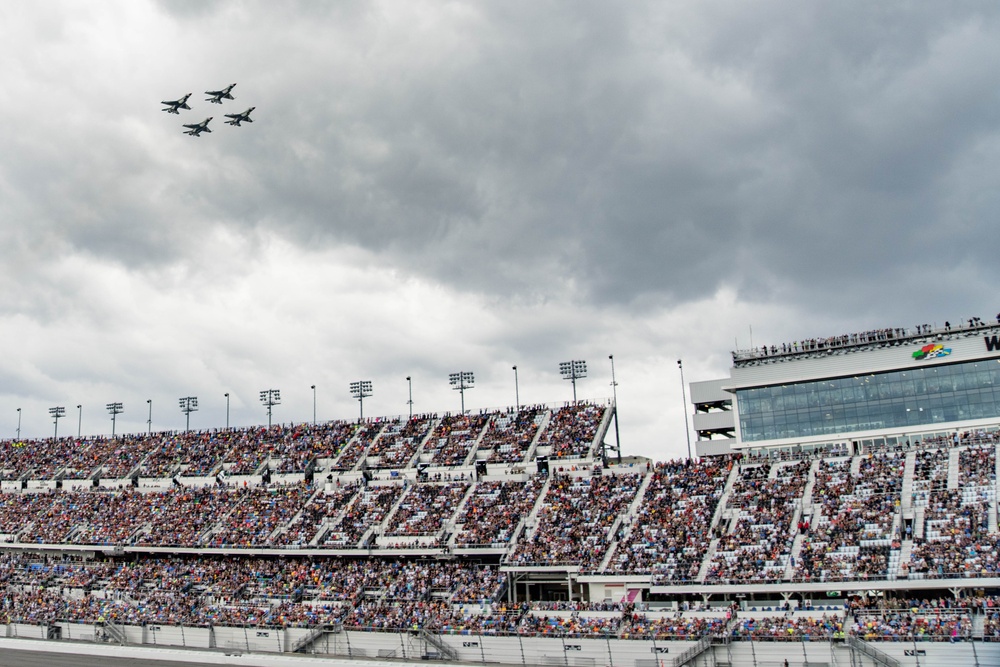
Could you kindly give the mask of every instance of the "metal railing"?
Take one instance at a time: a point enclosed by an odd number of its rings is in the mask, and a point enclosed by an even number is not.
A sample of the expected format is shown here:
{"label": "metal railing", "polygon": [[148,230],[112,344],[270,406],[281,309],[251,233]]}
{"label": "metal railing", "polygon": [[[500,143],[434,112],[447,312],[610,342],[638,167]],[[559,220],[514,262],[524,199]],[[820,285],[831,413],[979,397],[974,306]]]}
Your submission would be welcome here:
{"label": "metal railing", "polygon": [[878,664],[887,667],[900,667],[900,662],[887,654],[864,641],[856,637],[847,637],[846,641],[849,648],[854,652],[859,652],[871,658]]}

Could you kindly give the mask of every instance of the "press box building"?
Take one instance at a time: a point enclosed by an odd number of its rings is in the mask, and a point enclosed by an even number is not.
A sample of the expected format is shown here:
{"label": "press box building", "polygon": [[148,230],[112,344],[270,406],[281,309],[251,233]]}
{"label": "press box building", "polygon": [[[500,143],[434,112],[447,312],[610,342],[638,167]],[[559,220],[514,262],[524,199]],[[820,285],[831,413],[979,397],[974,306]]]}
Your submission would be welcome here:
{"label": "press box building", "polygon": [[913,329],[882,329],[820,339],[814,339],[732,352],[733,364],[728,378],[690,383],[690,398],[694,410],[693,425],[697,434],[696,454],[701,457],[740,451],[810,450],[841,446],[857,451],[918,441],[931,437],[953,437],[957,432],[1000,428],[1000,315],[995,325],[975,318],[959,325],[922,325]]}

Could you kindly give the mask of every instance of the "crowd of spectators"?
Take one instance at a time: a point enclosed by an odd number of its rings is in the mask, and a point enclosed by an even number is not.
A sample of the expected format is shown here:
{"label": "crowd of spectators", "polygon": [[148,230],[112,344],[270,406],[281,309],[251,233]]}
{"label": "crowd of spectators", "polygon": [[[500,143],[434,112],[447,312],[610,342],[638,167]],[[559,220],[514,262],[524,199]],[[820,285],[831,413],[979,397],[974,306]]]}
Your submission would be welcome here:
{"label": "crowd of spectators", "polygon": [[[875,329],[828,337],[805,339],[777,345],[766,345],[732,352],[733,361],[737,363],[754,359],[830,350],[849,347],[881,345],[916,337],[927,336],[936,332],[951,332],[953,327],[950,321],[946,321],[942,327],[936,328],[929,324],[919,324],[910,329],[898,327]],[[979,317],[973,317],[966,320],[960,320],[958,326],[976,329],[993,326],[990,322],[983,320]],[[1000,326],[1000,316],[996,322]]]}
{"label": "crowd of spectators", "polygon": [[923,449],[915,453],[912,492],[912,503],[914,507],[926,505],[928,497],[933,493],[943,492],[947,490],[950,455],[950,449]]}
{"label": "crowd of spectators", "polygon": [[508,546],[518,527],[535,506],[545,481],[545,476],[535,475],[524,481],[505,480],[501,481],[479,481],[456,521],[460,528],[455,541],[456,548],[498,545]]}
{"label": "crowd of spectators", "polygon": [[297,424],[279,427],[279,445],[271,455],[272,462],[277,459],[276,464],[271,466],[273,472],[280,474],[305,472],[311,468],[315,469],[315,461],[335,459],[359,430],[363,427],[364,423],[335,420],[317,424]]}
{"label": "crowd of spectators", "polygon": [[272,546],[271,534],[288,525],[315,492],[313,486],[302,483],[279,486],[257,487],[247,488],[241,501],[234,506],[232,510],[218,521],[203,543],[211,547],[233,547]]}
{"label": "crowd of spectators", "polygon": [[552,412],[548,423],[543,430],[538,442],[538,447],[547,449],[550,458],[558,459],[565,458],[584,458],[592,453],[598,429],[608,409],[607,407],[585,402],[575,402]]}
{"label": "crowd of spectators", "polygon": [[969,613],[965,610],[886,610],[873,612],[859,612],[854,614],[854,622],[850,629],[852,634],[868,641],[960,641],[970,638],[972,623]]}
{"label": "crowd of spectators", "polygon": [[979,576],[994,576],[998,569],[997,555],[998,535],[988,533],[988,505],[980,501],[965,502],[961,489],[932,495],[928,500],[928,504],[923,512],[924,526],[923,535],[915,539],[909,561],[901,566],[901,571],[913,579]]}
{"label": "crowd of spectators", "polygon": [[434,465],[447,466],[457,466],[465,463],[476,442],[479,438],[490,419],[491,414],[483,414],[473,415],[464,413],[455,415],[446,415],[435,427],[424,447],[424,452],[430,454],[430,463]]}
{"label": "crowd of spectators", "polygon": [[[907,452],[890,450],[854,456],[844,448],[778,460],[729,457],[607,468],[571,459],[590,456],[607,407],[578,403],[551,411],[543,407],[385,421],[336,422],[110,438],[30,440],[0,449],[6,491],[0,494],[0,541],[20,548],[64,545],[244,549],[303,547],[357,550],[368,558],[256,556],[131,556],[127,559],[51,560],[13,551],[0,552],[0,579],[6,587],[4,605],[8,619],[38,624],[62,618],[88,622],[302,626],[330,623],[365,629],[429,628],[438,631],[581,637],[684,639],[724,633],[735,639],[830,638],[848,632],[874,640],[932,639],[958,641],[970,635],[973,610],[982,610],[986,636],[1000,638],[1000,621],[994,597],[962,603],[880,599],[880,605],[856,604],[854,621],[789,613],[782,617],[725,618],[639,611],[624,601],[526,607],[503,601],[508,579],[499,567],[466,560],[392,559],[372,547],[483,548],[509,567],[570,567],[583,572],[649,576],[653,586],[695,582],[765,583],[790,579],[827,581],[881,579],[894,573],[902,526],[901,498]],[[1000,536],[990,527],[996,494],[996,433],[971,432],[922,442],[913,455],[913,504],[922,523],[899,573],[912,578],[997,577]],[[155,478],[156,485],[12,489],[10,476],[37,479],[127,478]],[[550,475],[515,471],[535,443],[556,460]],[[472,469],[475,448],[481,460],[508,466],[503,476]],[[418,461],[450,470],[413,468]],[[725,505],[720,505],[729,479],[733,484]]]}
{"label": "crowd of spectators", "polygon": [[512,565],[576,565],[585,571],[595,571],[607,553],[614,526],[625,509],[634,501],[641,479],[640,475],[633,473],[614,474],[608,473],[589,477],[557,476],[552,479],[539,511],[537,523],[528,538],[522,538],[507,557],[507,562]]}
{"label": "crowd of spectators", "polygon": [[844,637],[844,619],[835,615],[822,614],[819,618],[790,614],[760,618],[750,617],[737,619],[729,631],[729,636],[734,639],[758,641],[779,641],[830,640]]}
{"label": "crowd of spectators", "polygon": [[[324,544],[337,547],[350,547],[357,546],[363,537],[382,523],[389,513],[399,497],[403,487],[397,484],[367,486],[353,497],[350,505],[335,521],[328,525],[327,530],[321,539]],[[367,542],[372,543],[370,537]]]}
{"label": "crowd of spectators", "polygon": [[501,412],[496,414],[484,433],[479,446],[480,451],[490,451],[487,463],[519,463],[525,460],[547,412],[543,406],[522,407]]}
{"label": "crowd of spectators", "polygon": [[694,462],[682,459],[652,466],[652,476],[638,510],[630,525],[622,530],[624,534],[608,566],[609,571],[653,575],[653,581],[658,584],[674,581],[695,580],[709,546],[711,534],[706,528],[710,526],[728,477],[734,464],[733,458],[717,458]]}
{"label": "crowd of spectators", "polygon": [[[820,460],[815,476],[812,498],[817,511],[813,513],[812,520],[800,526],[804,538],[795,570],[796,578],[807,580],[838,581],[858,579],[885,579],[889,573],[891,556],[899,553],[901,544],[898,532],[900,494],[905,456],[894,451],[864,456],[859,459]],[[857,465],[857,472],[852,471],[852,465]]]}
{"label": "crowd of spectators", "polygon": [[333,462],[323,470],[340,473],[354,470],[365,456],[374,440],[378,437],[388,422],[377,420],[370,420],[359,425],[350,440],[343,446]]}
{"label": "crowd of spectators", "polygon": [[298,514],[289,522],[286,528],[273,537],[273,544],[302,547],[311,545],[329,523],[334,525],[362,487],[360,480],[355,480],[343,483],[338,479],[331,489],[313,495]]}
{"label": "crowd of spectators", "polygon": [[620,636],[624,639],[681,640],[694,640],[709,635],[715,636],[723,634],[726,628],[726,617],[689,617],[673,615],[674,614],[655,616],[633,613],[628,617]]}
{"label": "crowd of spectators", "polygon": [[519,634],[524,636],[615,637],[623,639],[692,640],[708,635],[725,636],[738,641],[837,640],[849,634],[871,641],[962,641],[972,636],[972,615],[983,614],[985,639],[1000,639],[1000,599],[992,597],[910,599],[887,597],[853,598],[848,601],[848,615],[825,612],[819,615],[787,608],[780,616],[718,610],[718,614],[640,610],[625,602],[538,604],[505,602],[506,578],[496,567],[453,561],[327,558],[323,559],[190,556],[151,557],[143,559],[40,559],[27,553],[6,553],[0,559],[4,594],[3,609],[7,623],[50,624],[59,621],[124,625],[163,624],[193,626],[230,625],[276,628],[342,624],[345,629],[402,631],[416,629],[458,634]]}
{"label": "crowd of spectators", "polygon": [[378,462],[374,467],[386,469],[399,469],[408,466],[414,458],[420,445],[437,419],[436,415],[413,415],[410,419],[402,418],[389,422],[371,445],[367,453],[367,457],[377,457]]}
{"label": "crowd of spectators", "polygon": [[709,579],[733,582],[757,582],[781,580],[790,561],[797,504],[801,502],[811,463],[806,460],[793,463],[741,466],[728,503],[736,515],[719,539],[707,572]]}
{"label": "crowd of spectators", "polygon": [[748,350],[734,351],[732,354],[734,362],[761,357],[794,354],[806,352],[875,344],[931,333],[931,326],[927,324],[921,324],[910,330],[903,328],[884,328],[820,338],[812,338],[775,345],[754,347]]}
{"label": "crowd of spectators", "polygon": [[959,450],[959,488],[969,490],[978,495],[984,500],[993,500],[996,496],[996,445],[992,437]]}
{"label": "crowd of spectators", "polygon": [[469,490],[470,482],[453,482],[451,483],[427,483],[410,485],[401,499],[397,508],[389,520],[386,532],[387,536],[430,536],[441,539],[445,522],[454,516],[460,504]]}

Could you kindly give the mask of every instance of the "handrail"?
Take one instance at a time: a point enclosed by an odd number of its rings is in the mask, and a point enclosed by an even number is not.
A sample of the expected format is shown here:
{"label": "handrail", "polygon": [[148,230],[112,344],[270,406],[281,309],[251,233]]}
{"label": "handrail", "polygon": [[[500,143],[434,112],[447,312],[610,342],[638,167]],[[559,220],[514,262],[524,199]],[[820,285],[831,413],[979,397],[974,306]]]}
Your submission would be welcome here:
{"label": "handrail", "polygon": [[859,652],[871,658],[877,663],[886,667],[900,667],[901,662],[857,637],[849,636],[846,641],[849,648],[853,651]]}

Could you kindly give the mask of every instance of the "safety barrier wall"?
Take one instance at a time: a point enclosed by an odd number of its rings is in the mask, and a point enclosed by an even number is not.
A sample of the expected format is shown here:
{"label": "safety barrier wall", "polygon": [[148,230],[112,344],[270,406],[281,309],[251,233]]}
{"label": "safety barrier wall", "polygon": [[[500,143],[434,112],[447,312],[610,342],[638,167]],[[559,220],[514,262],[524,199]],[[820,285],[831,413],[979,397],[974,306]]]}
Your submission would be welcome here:
{"label": "safety barrier wall", "polygon": [[[465,634],[434,635],[430,642],[418,631],[401,632],[353,631],[328,631],[316,637],[302,652],[318,656],[380,659],[385,661],[446,660],[434,643],[444,645],[456,655],[445,661],[463,664],[538,665],[558,667],[676,667],[678,657],[698,643],[694,641],[625,640],[614,638],[591,638],[508,636]],[[183,626],[151,625],[143,626],[116,626],[127,638],[127,646],[175,646],[247,653],[276,654],[290,652],[296,641],[315,631],[305,628],[269,628],[220,626],[212,628]],[[783,641],[733,641],[726,644],[719,642],[686,664],[699,667],[728,663],[736,667],[783,667],[785,659],[790,667],[832,665],[874,665],[872,658],[856,652],[854,656],[845,642],[787,640]],[[1000,642],[967,642],[894,641],[871,643],[875,648],[897,660],[902,667],[1000,666]],[[114,644],[101,624],[59,622],[51,625],[7,623],[5,635],[12,638]]]}

